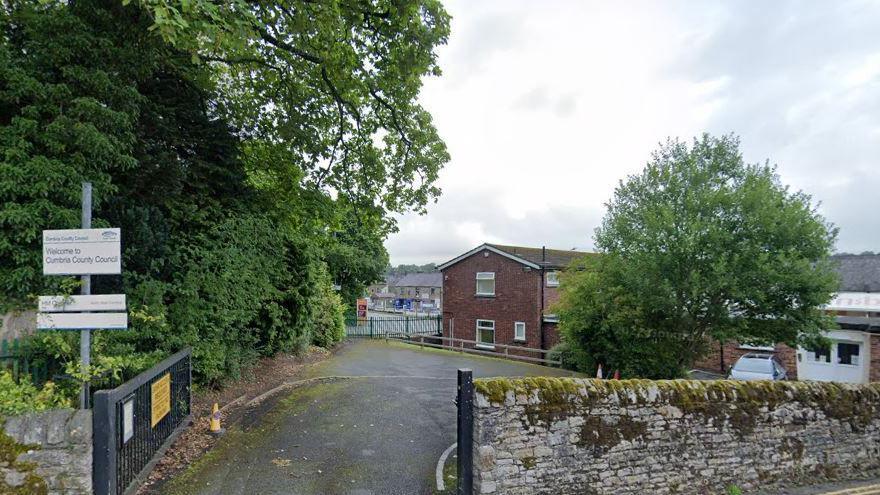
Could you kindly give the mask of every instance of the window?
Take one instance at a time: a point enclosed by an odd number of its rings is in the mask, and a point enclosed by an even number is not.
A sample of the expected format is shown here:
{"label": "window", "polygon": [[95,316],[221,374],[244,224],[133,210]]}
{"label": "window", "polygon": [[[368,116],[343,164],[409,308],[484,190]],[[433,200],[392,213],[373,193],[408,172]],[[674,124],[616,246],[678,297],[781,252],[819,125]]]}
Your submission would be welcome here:
{"label": "window", "polygon": [[812,349],[808,354],[808,360],[819,363],[830,363],[830,348],[826,348]]}
{"label": "window", "polygon": [[476,294],[486,296],[495,296],[495,272],[478,272],[476,275]]}
{"label": "window", "polygon": [[858,366],[859,364],[860,344],[840,342],[837,345],[837,358],[838,364],[847,365]]}
{"label": "window", "polygon": [[491,320],[476,320],[476,341],[478,342],[477,347],[492,349],[494,349],[495,337],[495,322]]}
{"label": "window", "polygon": [[526,327],[524,322],[515,322],[514,327],[514,340],[522,341],[526,341]]}
{"label": "window", "polygon": [[549,287],[555,287],[559,286],[558,272],[554,271],[546,272],[546,285]]}

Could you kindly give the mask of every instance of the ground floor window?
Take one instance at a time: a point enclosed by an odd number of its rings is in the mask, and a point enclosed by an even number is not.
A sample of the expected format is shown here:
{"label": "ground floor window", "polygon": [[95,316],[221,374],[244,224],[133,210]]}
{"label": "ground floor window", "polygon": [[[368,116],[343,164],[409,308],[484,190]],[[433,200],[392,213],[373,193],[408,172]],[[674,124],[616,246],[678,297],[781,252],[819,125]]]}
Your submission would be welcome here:
{"label": "ground floor window", "polygon": [[494,348],[495,340],[495,322],[491,320],[476,320],[476,339],[479,347]]}
{"label": "ground floor window", "polygon": [[808,352],[808,357],[810,361],[820,363],[830,363],[831,359],[831,353],[830,347],[821,347],[812,350]]}
{"label": "ground floor window", "polygon": [[859,364],[860,344],[840,342],[837,345],[837,359],[839,364],[858,366]]}
{"label": "ground floor window", "polygon": [[514,340],[525,341],[526,339],[526,328],[524,322],[515,322],[514,327]]}

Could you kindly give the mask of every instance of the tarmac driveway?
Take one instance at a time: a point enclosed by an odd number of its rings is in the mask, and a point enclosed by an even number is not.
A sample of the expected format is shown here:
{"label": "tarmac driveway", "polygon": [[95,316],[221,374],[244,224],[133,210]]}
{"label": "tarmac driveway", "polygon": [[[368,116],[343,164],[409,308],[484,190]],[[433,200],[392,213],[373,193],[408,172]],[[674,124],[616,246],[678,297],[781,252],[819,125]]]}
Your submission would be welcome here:
{"label": "tarmac driveway", "polygon": [[309,377],[340,377],[299,387],[265,411],[255,412],[248,425],[231,430],[209,454],[166,487],[167,492],[177,494],[413,494],[432,493],[435,485],[434,470],[443,451],[456,441],[456,369],[472,368],[475,377],[504,376],[571,375],[565,371],[511,361],[431,349],[424,349],[401,343],[363,340],[352,342],[330,359],[310,370]]}

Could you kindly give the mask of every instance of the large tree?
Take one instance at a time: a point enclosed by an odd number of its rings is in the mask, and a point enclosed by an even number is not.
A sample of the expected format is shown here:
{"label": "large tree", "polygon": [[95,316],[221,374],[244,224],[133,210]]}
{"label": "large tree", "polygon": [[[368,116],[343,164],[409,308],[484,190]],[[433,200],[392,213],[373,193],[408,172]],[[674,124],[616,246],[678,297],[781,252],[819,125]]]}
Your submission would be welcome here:
{"label": "large tree", "polygon": [[702,136],[690,145],[673,139],[660,147],[641,174],[629,177],[618,186],[602,223],[594,235],[600,255],[585,262],[566,277],[560,306],[561,328],[571,357],[583,367],[593,369],[599,363],[636,375],[652,377],[676,376],[706,352],[709,342],[733,340],[753,343],[814,343],[830,322],[820,309],[838,288],[838,280],[829,260],[836,237],[836,229],[819,214],[807,194],[792,191],[781,183],[773,165],[744,163],[736,136]]}
{"label": "large tree", "polygon": [[[198,378],[212,382],[234,373],[256,355],[301,348],[311,342],[327,344],[339,338],[341,303],[330,287],[336,280],[352,298],[364,285],[380,277],[388,260],[382,242],[394,226],[392,212],[420,210],[439,193],[433,182],[448,156],[425,111],[415,102],[423,76],[437,72],[433,50],[448,33],[448,16],[432,1],[366,4],[362,2],[160,2],[11,0],[0,3],[0,309],[32,307],[34,295],[74,289],[74,281],[42,276],[40,269],[40,229],[73,228],[79,225],[79,182],[87,180],[95,184],[94,225],[123,228],[123,276],[98,277],[93,288],[99,293],[126,292],[133,332],[95,333],[95,357],[116,357],[117,362],[134,363],[134,353],[151,357],[192,344]],[[50,352],[75,360],[73,333],[56,338]]]}
{"label": "large tree", "polygon": [[449,32],[449,17],[438,0],[232,0],[221,2],[206,0],[140,0],[140,4],[152,15],[153,28],[167,40],[213,67],[218,91],[217,112],[227,116],[248,137],[272,144],[285,167],[295,165],[305,173],[299,179],[316,190],[345,197],[350,204],[381,212],[423,211],[426,204],[440,194],[434,183],[440,168],[449,158],[444,144],[439,138],[429,115],[417,101],[423,77],[440,74],[435,48],[446,42]]}

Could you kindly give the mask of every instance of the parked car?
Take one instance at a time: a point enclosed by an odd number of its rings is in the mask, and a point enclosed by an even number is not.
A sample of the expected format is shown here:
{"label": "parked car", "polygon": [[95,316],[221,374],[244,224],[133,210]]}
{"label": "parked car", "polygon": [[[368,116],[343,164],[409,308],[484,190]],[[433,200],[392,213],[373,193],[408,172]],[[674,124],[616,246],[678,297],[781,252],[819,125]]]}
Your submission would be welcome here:
{"label": "parked car", "polygon": [[728,375],[728,379],[741,380],[787,380],[787,372],[773,354],[763,354],[751,353],[741,356],[731,369]]}

